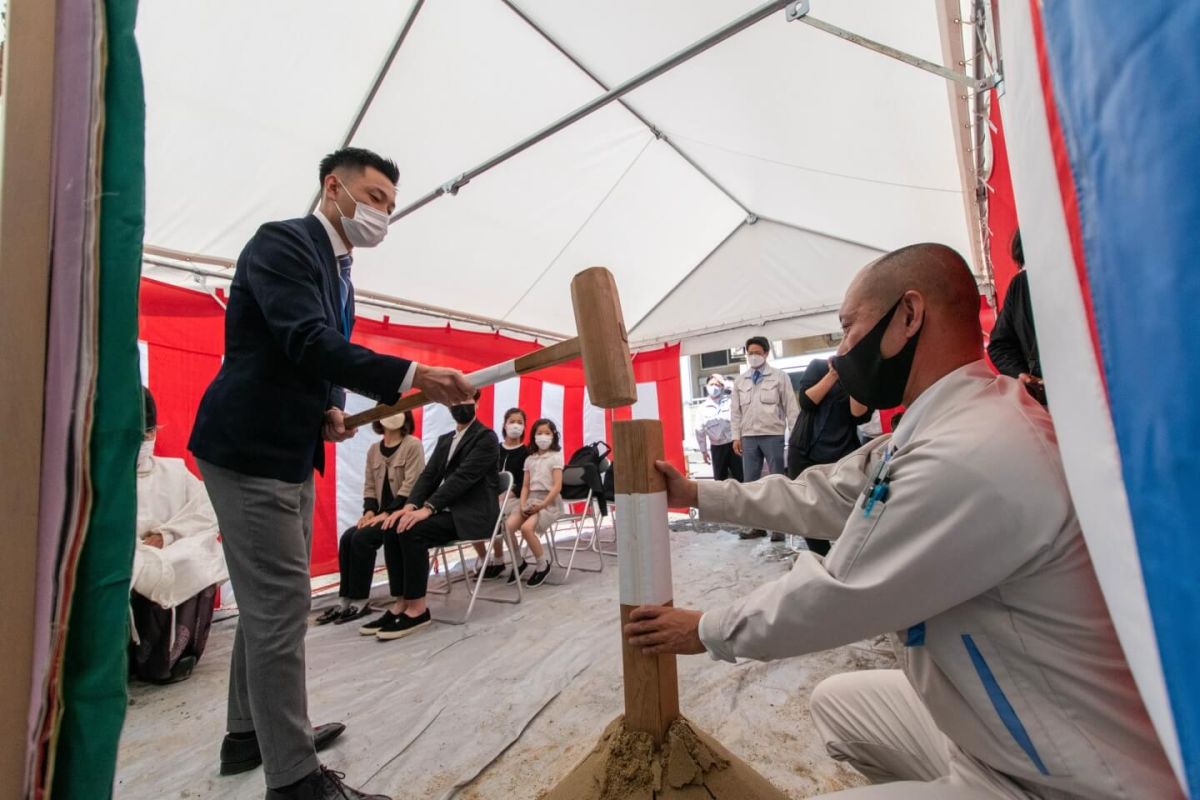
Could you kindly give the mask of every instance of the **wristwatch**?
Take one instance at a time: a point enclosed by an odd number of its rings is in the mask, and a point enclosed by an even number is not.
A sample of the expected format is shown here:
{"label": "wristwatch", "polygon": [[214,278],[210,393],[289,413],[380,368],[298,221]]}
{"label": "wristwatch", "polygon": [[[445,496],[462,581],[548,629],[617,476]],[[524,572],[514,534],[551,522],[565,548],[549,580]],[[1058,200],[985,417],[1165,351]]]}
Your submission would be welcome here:
{"label": "wristwatch", "polygon": [[422,507],[425,509],[429,510],[431,514],[437,514],[438,512],[437,508],[435,507],[429,502],[425,502]]}

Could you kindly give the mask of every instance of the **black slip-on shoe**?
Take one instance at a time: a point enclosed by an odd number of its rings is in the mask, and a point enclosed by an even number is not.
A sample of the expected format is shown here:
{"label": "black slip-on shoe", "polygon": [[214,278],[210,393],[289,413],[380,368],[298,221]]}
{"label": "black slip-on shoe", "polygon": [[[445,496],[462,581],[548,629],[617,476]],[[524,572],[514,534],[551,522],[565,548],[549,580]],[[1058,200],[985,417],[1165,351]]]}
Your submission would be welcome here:
{"label": "black slip-on shoe", "polygon": [[484,580],[494,580],[503,576],[505,572],[505,565],[502,563],[492,563],[484,570],[483,577]]}
{"label": "black slip-on shoe", "polygon": [[335,625],[340,625],[363,618],[371,613],[370,607],[365,603],[361,606],[352,605],[345,609],[334,622]]}
{"label": "black slip-on shoe", "polygon": [[781,532],[774,532],[774,531],[770,533],[769,541],[774,542],[781,542],[785,541],[785,534]]}
{"label": "black slip-on shoe", "polygon": [[411,617],[405,614],[395,616],[381,627],[376,634],[376,638],[381,641],[385,641],[402,638],[417,632],[421,629],[431,625],[432,619],[430,611],[428,609],[417,617]]}
{"label": "black slip-on shoe", "polygon": [[744,540],[764,537],[768,533],[763,529],[755,529],[748,531],[742,531],[738,533],[738,538]]}
{"label": "black slip-on shoe", "polygon": [[[232,775],[250,771],[261,765],[262,759],[257,738],[252,733],[247,737],[235,738],[227,734],[222,743],[220,755],[220,775]],[[346,726],[341,723],[328,723],[314,727],[314,748],[318,751],[325,749],[345,731]]]}
{"label": "black slip-on shoe", "polygon": [[275,789],[268,789],[265,796],[266,800],[393,800],[385,795],[369,794],[344,784],[345,774],[322,766],[297,783],[287,787]]}
{"label": "black slip-on shoe", "polygon": [[398,616],[387,610],[373,620],[359,627],[359,634],[366,636],[373,636],[390,620],[394,619]]}
{"label": "black slip-on shoe", "polygon": [[510,569],[506,583],[511,584],[515,582],[520,574],[529,566],[529,562],[521,561],[519,565],[516,569]]}
{"label": "black slip-on shoe", "polygon": [[336,605],[328,608],[314,620],[314,625],[324,625],[336,621],[341,615],[343,610],[340,606]]}
{"label": "black slip-on shoe", "polygon": [[535,587],[542,584],[545,581],[551,570],[551,565],[549,561],[544,569],[538,570],[535,564],[535,570],[526,582],[526,587]]}

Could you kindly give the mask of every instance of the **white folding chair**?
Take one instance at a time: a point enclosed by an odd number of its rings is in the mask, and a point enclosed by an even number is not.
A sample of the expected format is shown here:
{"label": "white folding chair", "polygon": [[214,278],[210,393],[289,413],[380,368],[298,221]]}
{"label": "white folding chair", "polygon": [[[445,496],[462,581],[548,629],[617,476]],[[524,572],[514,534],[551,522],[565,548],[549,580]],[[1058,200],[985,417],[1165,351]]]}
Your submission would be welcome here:
{"label": "white folding chair", "polygon": [[[484,557],[478,561],[469,603],[465,613],[458,619],[438,617],[438,621],[453,624],[464,624],[469,618],[477,600],[514,604],[520,603],[523,599],[523,588],[520,580],[516,581],[516,597],[499,597],[480,593],[486,570],[492,560],[495,547],[502,540],[513,554],[518,552],[514,539],[506,530],[504,508],[512,494],[513,476],[508,471],[500,471],[499,476],[500,498],[497,519],[490,536],[487,540],[478,540],[486,543]],[[427,590],[432,594],[448,595],[451,591],[454,580],[449,567],[446,550],[452,547],[457,549],[461,574],[464,581],[472,580],[466,571],[467,559],[464,546],[475,544],[472,540],[450,542],[433,550],[431,561],[435,566],[440,561],[444,575],[444,588]]]}
{"label": "white folding chair", "polygon": [[[544,532],[553,563],[567,571],[559,583],[566,583],[573,568],[586,572],[603,572],[604,563],[599,545],[599,534],[601,518],[599,504],[593,490],[589,487],[583,499],[569,499],[563,501],[568,511]],[[590,465],[565,467],[563,471],[563,486],[579,488],[592,485],[587,480],[586,471],[595,468]],[[581,548],[598,554],[596,567],[575,566],[575,560],[584,539],[585,530],[589,531],[586,545]],[[556,536],[567,531],[574,531],[574,538],[570,547],[570,555],[565,566],[558,552],[569,548],[564,544],[559,546]]]}

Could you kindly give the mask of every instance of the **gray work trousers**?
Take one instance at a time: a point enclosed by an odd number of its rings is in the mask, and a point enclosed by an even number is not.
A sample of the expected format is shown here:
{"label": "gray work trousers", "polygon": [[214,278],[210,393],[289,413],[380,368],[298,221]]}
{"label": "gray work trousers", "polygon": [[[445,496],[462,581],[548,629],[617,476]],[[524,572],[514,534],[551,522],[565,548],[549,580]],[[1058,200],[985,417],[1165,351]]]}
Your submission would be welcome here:
{"label": "gray work trousers", "polygon": [[267,788],[278,788],[294,783],[319,768],[307,709],[305,638],[311,602],[310,563],[314,497],[314,479],[299,484],[241,474],[197,459],[221,532],[224,553],[239,612],[231,662],[226,729],[232,733],[255,732],[261,750]]}

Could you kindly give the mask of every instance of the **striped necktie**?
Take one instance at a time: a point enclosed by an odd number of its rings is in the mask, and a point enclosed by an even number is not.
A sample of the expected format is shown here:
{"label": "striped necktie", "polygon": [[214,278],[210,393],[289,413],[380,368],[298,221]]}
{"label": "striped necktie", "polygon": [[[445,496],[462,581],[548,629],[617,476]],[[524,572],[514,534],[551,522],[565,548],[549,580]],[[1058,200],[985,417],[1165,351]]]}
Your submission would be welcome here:
{"label": "striped necktie", "polygon": [[339,289],[341,321],[341,330],[346,339],[350,338],[351,324],[349,310],[350,299],[353,295],[353,286],[351,280],[352,255],[345,254],[337,257],[339,273]]}

